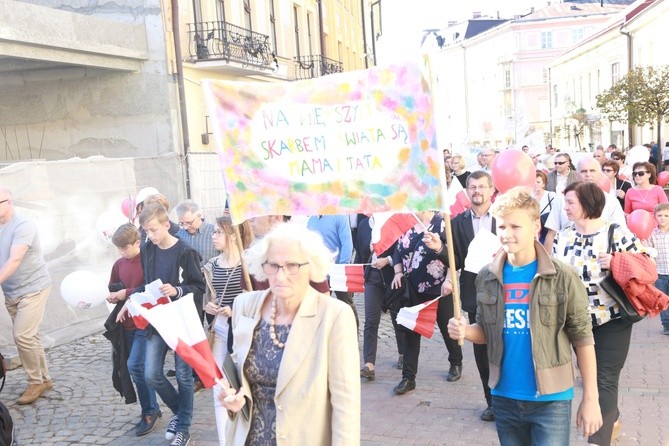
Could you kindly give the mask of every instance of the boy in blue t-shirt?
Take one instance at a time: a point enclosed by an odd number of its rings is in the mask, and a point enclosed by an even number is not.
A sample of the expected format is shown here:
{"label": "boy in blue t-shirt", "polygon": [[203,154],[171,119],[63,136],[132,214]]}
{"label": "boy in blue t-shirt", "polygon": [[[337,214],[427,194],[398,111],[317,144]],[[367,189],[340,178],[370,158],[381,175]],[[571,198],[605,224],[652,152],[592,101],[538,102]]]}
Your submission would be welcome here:
{"label": "boy in blue t-shirt", "polygon": [[516,187],[497,198],[491,210],[496,222],[502,249],[491,263],[480,271],[476,281],[477,297],[477,316],[475,324],[468,325],[465,317],[449,320],[449,335],[454,339],[466,339],[479,344],[486,344],[490,366],[490,385],[493,398],[493,408],[500,445],[569,445],[570,436],[571,402],[573,395],[572,345],[576,353],[583,384],[583,398],[577,412],[577,425],[586,437],[597,431],[602,424],[596,381],[596,359],[585,287],[570,267],[552,259],[535,238],[540,229],[539,204],[524,188]]}

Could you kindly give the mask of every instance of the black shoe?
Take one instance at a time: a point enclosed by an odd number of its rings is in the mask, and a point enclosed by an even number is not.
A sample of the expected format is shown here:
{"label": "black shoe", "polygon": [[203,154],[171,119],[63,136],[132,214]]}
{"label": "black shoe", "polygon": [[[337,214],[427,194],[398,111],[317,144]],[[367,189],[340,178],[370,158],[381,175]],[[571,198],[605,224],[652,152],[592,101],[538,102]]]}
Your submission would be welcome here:
{"label": "black shoe", "polygon": [[196,380],[194,383],[194,394],[197,393],[205,388],[205,385],[200,380]]}
{"label": "black shoe", "polygon": [[166,376],[169,377],[175,377],[176,375],[176,371],[174,370],[169,370],[166,372]]}
{"label": "black shoe", "polygon": [[366,364],[360,371],[360,376],[370,381],[375,379],[375,370],[370,369]]}
{"label": "black shoe", "polygon": [[393,390],[396,395],[402,395],[410,391],[415,389],[416,385],[415,380],[410,380],[404,377],[401,381]]}
{"label": "black shoe", "polygon": [[140,422],[137,426],[136,432],[136,436],[141,436],[145,435],[149,433],[154,429],[157,419],[161,417],[161,412],[159,411],[154,414],[143,416]]}
{"label": "black shoe", "polygon": [[482,413],[480,417],[481,420],[486,421],[494,421],[495,419],[493,410],[491,406],[488,406]]}
{"label": "black shoe", "polygon": [[447,381],[450,382],[458,381],[461,377],[462,370],[462,366],[460,365],[451,365],[447,378]]}
{"label": "black shoe", "polygon": [[395,367],[400,370],[404,369],[403,368],[403,354],[400,354],[398,358],[398,359],[397,363]]}

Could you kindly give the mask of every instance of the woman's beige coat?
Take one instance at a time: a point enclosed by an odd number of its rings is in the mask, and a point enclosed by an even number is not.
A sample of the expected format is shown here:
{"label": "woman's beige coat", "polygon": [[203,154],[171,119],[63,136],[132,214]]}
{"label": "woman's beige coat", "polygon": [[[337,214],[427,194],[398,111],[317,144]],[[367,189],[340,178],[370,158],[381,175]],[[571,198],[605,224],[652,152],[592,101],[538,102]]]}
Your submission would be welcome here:
{"label": "woman's beige coat", "polygon": [[[329,445],[356,446],[360,444],[360,394],[359,357],[356,322],[350,307],[334,298],[309,288],[293,322],[280,365],[275,396],[277,446],[311,445]],[[266,290],[240,294],[235,301],[232,321],[234,341],[232,358],[236,364],[244,386],[250,395],[249,384],[242,372],[243,365],[249,352],[254,330],[260,320],[262,304],[270,291]],[[245,444],[250,424],[239,412],[227,426],[227,444],[233,446]],[[251,396],[245,401],[252,406]]]}

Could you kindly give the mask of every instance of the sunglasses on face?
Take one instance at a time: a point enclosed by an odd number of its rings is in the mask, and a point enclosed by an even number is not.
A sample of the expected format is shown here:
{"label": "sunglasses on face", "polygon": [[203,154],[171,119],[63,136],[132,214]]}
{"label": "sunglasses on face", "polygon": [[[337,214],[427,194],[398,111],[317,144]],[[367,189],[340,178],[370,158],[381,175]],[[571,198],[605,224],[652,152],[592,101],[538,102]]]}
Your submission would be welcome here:
{"label": "sunglasses on face", "polygon": [[649,172],[645,171],[635,171],[634,173],[633,171],[633,176],[643,176],[647,174]]}
{"label": "sunglasses on face", "polygon": [[554,161],[554,164],[557,165],[562,165],[568,163],[565,161]]}
{"label": "sunglasses on face", "polygon": [[612,157],[612,160],[616,161],[620,161],[622,159],[618,157]]}

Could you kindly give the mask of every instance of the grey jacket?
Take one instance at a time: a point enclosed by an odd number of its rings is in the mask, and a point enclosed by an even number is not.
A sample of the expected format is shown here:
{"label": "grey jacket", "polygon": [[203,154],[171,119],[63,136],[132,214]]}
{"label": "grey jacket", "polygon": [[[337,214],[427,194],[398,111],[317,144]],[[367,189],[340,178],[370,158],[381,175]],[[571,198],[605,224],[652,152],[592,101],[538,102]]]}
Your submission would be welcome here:
{"label": "grey jacket", "polygon": [[[540,243],[534,242],[538,260],[537,273],[530,284],[529,298],[530,314],[530,328],[537,389],[542,395],[560,392],[573,387],[574,377],[572,362],[572,346],[594,345],[588,299],[583,283],[570,266],[552,259]],[[487,343],[487,350],[490,367],[489,386],[494,389],[500,378],[501,363],[504,351],[503,332],[505,313],[505,303],[503,285],[503,269],[507,256],[502,250],[490,264],[481,270],[476,278],[477,302],[477,310],[476,321],[484,330]]]}
{"label": "grey jacket", "polygon": [[[557,178],[557,171],[552,171],[547,174],[547,183],[545,189],[547,191],[556,192]],[[567,177],[567,185],[568,185],[577,181],[577,175],[574,170],[570,170],[570,171]]]}

